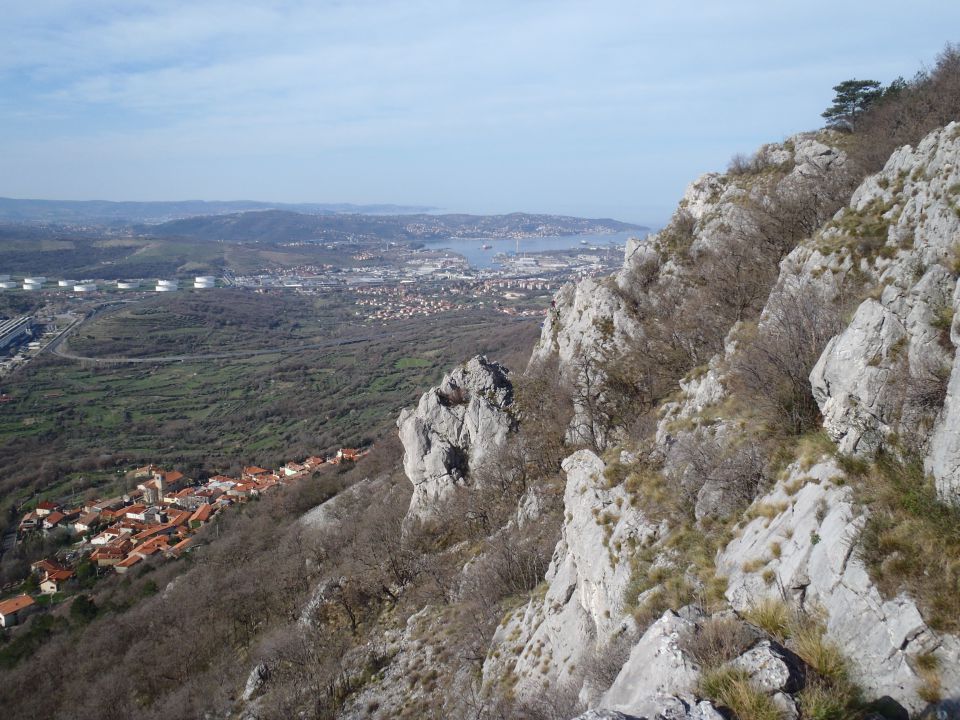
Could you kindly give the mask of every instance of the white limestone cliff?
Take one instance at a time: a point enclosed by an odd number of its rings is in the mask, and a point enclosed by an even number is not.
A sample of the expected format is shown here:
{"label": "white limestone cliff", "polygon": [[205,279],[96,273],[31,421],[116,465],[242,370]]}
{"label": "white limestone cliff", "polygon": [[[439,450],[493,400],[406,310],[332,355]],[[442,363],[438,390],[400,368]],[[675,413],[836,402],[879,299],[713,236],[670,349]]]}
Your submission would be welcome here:
{"label": "white limestone cliff", "polygon": [[423,520],[438,510],[443,501],[451,497],[457,488],[469,484],[471,468],[475,469],[502,444],[516,422],[509,409],[513,401],[513,390],[506,367],[478,355],[445,375],[440,385],[423,394],[416,408],[403,410],[397,422],[400,438],[404,448],[404,470],[414,488],[407,519]]}

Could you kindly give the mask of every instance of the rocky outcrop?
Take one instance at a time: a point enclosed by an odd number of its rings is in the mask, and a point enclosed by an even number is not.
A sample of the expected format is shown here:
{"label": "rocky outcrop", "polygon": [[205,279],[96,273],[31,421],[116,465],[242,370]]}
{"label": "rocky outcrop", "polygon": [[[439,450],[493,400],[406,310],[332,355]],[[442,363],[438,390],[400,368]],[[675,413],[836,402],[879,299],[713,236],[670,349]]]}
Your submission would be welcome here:
{"label": "rocky outcrop", "polygon": [[[955,352],[949,340],[956,283],[954,255],[960,232],[960,124],[955,123],[926,137],[916,148],[905,147],[895,151],[881,172],[867,179],[854,194],[849,205],[814,240],[795,251],[788,263],[822,287],[832,286],[834,297],[842,302],[843,294],[876,292],[860,304],[847,328],[829,343],[810,377],[814,395],[824,415],[824,427],[843,451],[869,455],[892,433],[910,432],[924,445],[940,406]],[[954,465],[942,433],[936,434],[927,466],[946,488],[959,465]]]}
{"label": "rocky outcrop", "polygon": [[642,326],[629,310],[625,299],[611,278],[601,280],[587,279],[577,283],[567,283],[556,294],[543,326],[541,338],[532,352],[530,367],[546,364],[552,357],[556,357],[561,374],[575,387],[582,388],[584,392],[575,392],[572,397],[574,414],[567,437],[572,444],[604,446],[613,440],[612,431],[595,417],[589,407],[591,394],[602,384],[604,373],[604,358],[619,355],[631,340],[642,335]]}
{"label": "rocky outcrop", "polygon": [[433,515],[458,488],[469,484],[474,471],[503,444],[516,422],[511,410],[513,391],[506,368],[481,356],[476,356],[444,377],[440,385],[423,394],[416,408],[403,410],[397,422],[400,439],[404,448],[404,470],[414,489],[407,520],[423,520]]}
{"label": "rocky outcrop", "polygon": [[890,696],[913,711],[920,711],[927,705],[917,694],[924,680],[915,669],[914,658],[932,652],[945,670],[941,679],[945,691],[960,692],[960,640],[933,632],[924,622],[914,602],[903,594],[887,600],[878,593],[856,551],[856,542],[865,517],[854,504],[850,488],[844,484],[844,473],[831,461],[823,461],[807,469],[795,464],[770,493],[758,499],[746,516],[751,518],[718,556],[717,567],[728,579],[727,597],[734,609],[745,612],[766,598],[777,599],[786,598],[798,606],[824,615],[828,636],[847,651],[858,681],[869,697]]}
{"label": "rocky outcrop", "polygon": [[[549,357],[557,357],[561,375],[576,389],[575,400],[587,395],[593,405],[604,402],[605,361],[625,349],[645,344],[675,312],[688,316],[702,312],[704,305],[696,296],[703,284],[701,261],[704,257],[721,258],[735,247],[739,253],[755,254],[756,249],[743,247],[745,232],[756,223],[755,212],[775,214],[772,198],[818,184],[831,184],[844,173],[845,155],[824,142],[831,135],[807,133],[795,136],[781,144],[765,146],[756,154],[756,171],[735,175],[706,174],[688,186],[678,210],[666,228],[645,240],[628,242],[622,270],[613,279],[591,280],[565,286],[557,295],[531,359],[531,365],[543,364]],[[602,417],[600,423],[580,402],[571,425],[571,439],[596,447],[608,447],[623,439],[623,428]],[[684,358],[672,363],[688,362],[708,347],[719,344],[719,338],[701,338],[697,328],[690,327],[686,336],[660,341],[672,344]],[[764,273],[775,277],[775,256]],[[657,354],[656,346],[646,354]]]}
{"label": "rocky outcrop", "polygon": [[552,686],[581,687],[584,667],[598,650],[605,648],[618,634],[629,631],[632,620],[623,613],[622,600],[630,575],[628,557],[633,548],[654,540],[659,532],[659,525],[649,523],[641,512],[631,507],[623,487],[610,487],[604,475],[605,463],[591,451],[581,450],[562,462],[567,479],[564,497],[564,525],[544,582],[528,603],[507,616],[495,635],[484,668],[484,682],[496,684],[508,680],[518,697],[534,696],[546,681]]}

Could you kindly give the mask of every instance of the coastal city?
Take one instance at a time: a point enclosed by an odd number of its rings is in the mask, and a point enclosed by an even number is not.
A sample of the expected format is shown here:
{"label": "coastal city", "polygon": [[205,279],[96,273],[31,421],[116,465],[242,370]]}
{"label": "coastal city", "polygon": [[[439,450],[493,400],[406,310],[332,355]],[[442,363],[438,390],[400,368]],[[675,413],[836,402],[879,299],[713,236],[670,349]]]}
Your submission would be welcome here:
{"label": "coastal city", "polygon": [[191,275],[186,277],[128,278],[118,280],[53,278],[43,274],[14,276],[0,273],[0,294],[24,294],[41,305],[30,314],[0,318],[0,378],[5,377],[44,352],[105,309],[155,296],[191,292],[212,292],[226,288],[242,288],[257,293],[292,293],[321,296],[332,293],[354,304],[357,321],[381,326],[393,321],[480,308],[513,317],[541,317],[554,293],[564,282],[607,274],[621,265],[624,245],[615,242],[587,244],[572,243],[564,249],[539,252],[484,255],[486,244],[479,246],[482,265],[448,249],[392,247],[382,254],[364,250],[349,256],[352,265],[303,265],[268,269],[252,274]]}

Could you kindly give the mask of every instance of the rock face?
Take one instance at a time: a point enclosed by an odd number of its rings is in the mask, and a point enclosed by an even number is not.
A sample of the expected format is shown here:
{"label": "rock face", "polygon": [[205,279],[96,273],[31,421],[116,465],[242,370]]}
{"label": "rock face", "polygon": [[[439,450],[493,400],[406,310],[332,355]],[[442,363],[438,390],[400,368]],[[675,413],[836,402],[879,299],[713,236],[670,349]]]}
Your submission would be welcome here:
{"label": "rock face", "polygon": [[[530,366],[546,363],[553,355],[557,357],[561,373],[576,385],[581,387],[598,383],[602,372],[597,362],[603,354],[617,354],[628,341],[642,332],[639,324],[628,310],[624,299],[613,282],[609,278],[602,280],[587,279],[577,283],[567,283],[558,291],[543,326],[541,338],[531,355]],[[608,430],[597,423],[584,406],[584,400],[575,393],[573,401],[574,416],[570,424],[569,439],[573,444],[604,445],[610,440]]]}
{"label": "rock face", "polygon": [[[915,149],[908,146],[895,151],[881,172],[867,179],[814,243],[799,247],[787,261],[810,280],[839,289],[855,290],[853,277],[877,289],[877,297],[863,300],[846,329],[830,342],[810,376],[813,391],[824,418],[824,427],[842,451],[870,455],[892,433],[913,432],[923,445],[940,406],[946,379],[954,362],[954,349],[947,337],[953,314],[956,278],[953,254],[960,235],[960,125],[954,123],[927,136]],[[946,496],[960,466],[953,459],[948,432],[935,432],[927,467],[938,479]]]}
{"label": "rock face", "polygon": [[564,525],[542,588],[527,604],[508,616],[495,635],[484,669],[484,681],[496,683],[508,675],[519,697],[534,696],[546,681],[553,686],[581,687],[584,665],[598,649],[605,647],[618,634],[629,630],[631,622],[622,611],[622,598],[630,576],[627,548],[654,540],[659,528],[649,523],[640,512],[630,507],[622,487],[608,488],[604,475],[605,465],[594,453],[581,449],[562,462],[567,479],[564,497]]}
{"label": "rock face", "polygon": [[414,488],[407,519],[424,520],[439,510],[442,503],[454,493],[457,488],[469,484],[471,472],[504,443],[508,434],[516,424],[510,410],[513,400],[513,390],[506,367],[478,355],[443,377],[441,384],[423,395],[416,408],[403,410],[397,422],[400,439],[404,448],[404,470]]}
{"label": "rock face", "polygon": [[[936,480],[938,492],[945,501],[955,505],[960,505],[960,434],[957,430],[960,426],[960,355],[954,355],[953,362],[942,413],[931,437],[930,448],[926,461],[926,470],[932,474]],[[955,287],[952,301],[953,319],[950,330],[950,339],[960,354],[960,283]]]}
{"label": "rock face", "polygon": [[735,610],[744,611],[766,598],[779,599],[784,593],[802,607],[824,613],[828,635],[848,652],[859,682],[870,698],[889,695],[913,711],[921,711],[927,704],[916,695],[924,680],[913,668],[913,657],[933,652],[945,670],[941,680],[944,688],[960,688],[960,641],[951,636],[940,636],[925,624],[915,604],[904,595],[885,601],[873,585],[862,562],[857,558],[855,543],[864,518],[854,505],[850,488],[833,482],[842,481],[843,473],[832,461],[824,461],[805,470],[793,465],[787,477],[768,494],[755,502],[756,517],[745,525],[738,536],[725,547],[717,560],[718,570],[728,577],[727,597]]}
{"label": "rock face", "polygon": [[684,653],[679,643],[682,634],[694,631],[694,623],[668,610],[662,617],[650,626],[634,647],[611,687],[599,700],[599,706],[642,716],[651,716],[659,712],[667,704],[688,706],[697,704],[692,698],[699,676],[699,666]]}

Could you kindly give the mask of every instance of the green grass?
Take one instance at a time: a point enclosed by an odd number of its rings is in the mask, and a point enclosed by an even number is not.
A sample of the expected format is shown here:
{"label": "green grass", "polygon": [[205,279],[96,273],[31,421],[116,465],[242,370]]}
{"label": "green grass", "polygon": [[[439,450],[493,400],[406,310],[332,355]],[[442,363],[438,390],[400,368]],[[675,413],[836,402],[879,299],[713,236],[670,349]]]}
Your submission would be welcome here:
{"label": "green grass", "polygon": [[402,370],[412,368],[423,368],[430,367],[433,363],[430,361],[422,358],[412,357],[404,357],[399,359],[394,363],[394,367],[399,370]]}

